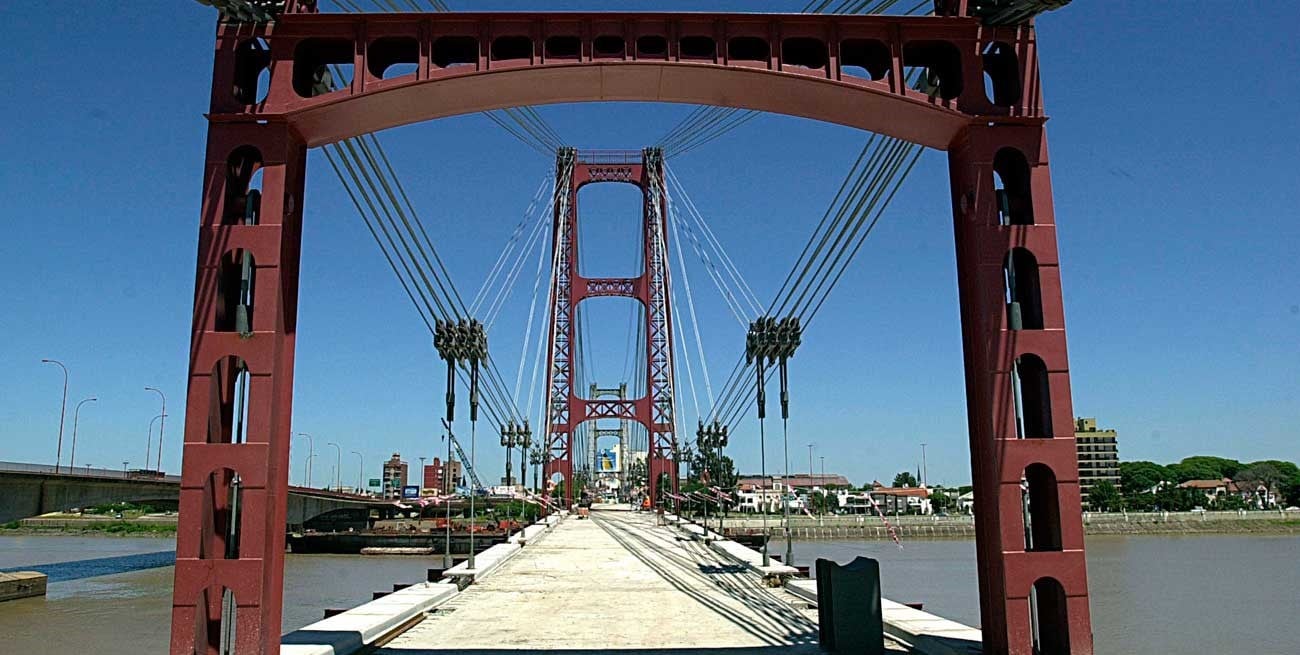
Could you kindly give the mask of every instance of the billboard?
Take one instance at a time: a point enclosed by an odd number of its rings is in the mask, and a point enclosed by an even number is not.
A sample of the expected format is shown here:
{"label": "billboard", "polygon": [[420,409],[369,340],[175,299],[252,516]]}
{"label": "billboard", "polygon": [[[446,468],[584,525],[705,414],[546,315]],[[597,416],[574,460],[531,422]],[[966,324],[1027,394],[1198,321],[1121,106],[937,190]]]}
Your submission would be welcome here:
{"label": "billboard", "polygon": [[598,464],[600,472],[616,472],[619,470],[616,451],[612,449],[604,449],[599,452]]}
{"label": "billboard", "polygon": [[418,499],[420,496],[420,487],[416,485],[408,485],[402,487],[402,499]]}

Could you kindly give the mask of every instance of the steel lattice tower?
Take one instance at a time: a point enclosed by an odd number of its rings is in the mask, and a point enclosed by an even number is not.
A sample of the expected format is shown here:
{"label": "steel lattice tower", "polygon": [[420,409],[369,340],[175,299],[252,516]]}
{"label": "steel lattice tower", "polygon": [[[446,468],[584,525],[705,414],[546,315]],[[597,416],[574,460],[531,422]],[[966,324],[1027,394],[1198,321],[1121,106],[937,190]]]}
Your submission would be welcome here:
{"label": "steel lattice tower", "polygon": [[[635,420],[645,427],[649,436],[647,471],[650,498],[659,498],[659,476],[668,475],[673,493],[677,490],[674,382],[666,224],[666,200],[662,150],[653,147],[637,152],[579,151],[566,147],[557,153],[554,256],[555,270],[551,303],[547,447],[546,478],[560,472],[566,482],[574,479],[574,431],[582,422],[603,419]],[[646,341],[646,395],[639,398],[580,398],[575,383],[576,308],[580,302],[595,297],[627,297],[643,303]],[[637,185],[644,194],[642,227],[644,260],[641,275],[631,278],[598,278],[581,276],[578,266],[578,218],[577,197],[580,187],[595,183],[622,183]],[[566,500],[573,501],[573,484],[566,484]]]}

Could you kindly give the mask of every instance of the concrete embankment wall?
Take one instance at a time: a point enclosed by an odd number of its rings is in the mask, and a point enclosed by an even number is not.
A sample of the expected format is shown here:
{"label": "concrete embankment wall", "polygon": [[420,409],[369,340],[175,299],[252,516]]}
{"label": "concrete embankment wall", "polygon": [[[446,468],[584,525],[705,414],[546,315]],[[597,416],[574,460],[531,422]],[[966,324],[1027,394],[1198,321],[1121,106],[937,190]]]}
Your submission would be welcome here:
{"label": "concrete embankment wall", "polygon": [[[1296,513],[1256,512],[1240,515],[1233,513],[1188,513],[1104,514],[1092,514],[1085,518],[1085,533],[1089,535],[1199,534],[1300,534],[1300,516]],[[877,519],[860,521],[856,518],[836,517],[819,526],[805,521],[793,522],[791,529],[794,537],[800,539],[890,539],[890,529]],[[974,522],[968,517],[947,517],[937,520],[913,516],[890,518],[890,524],[900,539],[966,539],[975,537]],[[737,525],[726,525],[727,535],[762,534],[763,528],[753,519],[747,519]],[[779,521],[771,521],[766,532],[771,535],[783,535]]]}

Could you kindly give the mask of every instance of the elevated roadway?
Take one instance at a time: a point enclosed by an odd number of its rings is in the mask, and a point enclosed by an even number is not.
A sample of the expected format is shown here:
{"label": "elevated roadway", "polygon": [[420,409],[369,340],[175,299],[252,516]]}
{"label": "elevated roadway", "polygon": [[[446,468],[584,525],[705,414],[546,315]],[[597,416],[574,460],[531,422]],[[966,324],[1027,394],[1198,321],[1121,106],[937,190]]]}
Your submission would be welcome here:
{"label": "elevated roadway", "polygon": [[526,547],[491,575],[470,587],[375,652],[384,655],[428,655],[436,653],[498,653],[508,651],[593,652],[610,651],[696,653],[735,650],[746,653],[818,653],[816,611],[785,589],[768,587],[752,572],[672,527],[656,526],[653,515],[623,511],[594,511],[590,520],[566,519],[543,539]]}
{"label": "elevated roadway", "polygon": [[[179,477],[142,475],[138,472],[92,469],[62,470],[57,473],[50,466],[0,462],[0,524],[48,513],[112,503],[127,502],[152,505],[161,508],[176,508],[179,496]],[[297,526],[331,513],[363,519],[371,509],[392,509],[391,502],[353,495],[300,487],[290,487],[288,494],[288,526]]]}

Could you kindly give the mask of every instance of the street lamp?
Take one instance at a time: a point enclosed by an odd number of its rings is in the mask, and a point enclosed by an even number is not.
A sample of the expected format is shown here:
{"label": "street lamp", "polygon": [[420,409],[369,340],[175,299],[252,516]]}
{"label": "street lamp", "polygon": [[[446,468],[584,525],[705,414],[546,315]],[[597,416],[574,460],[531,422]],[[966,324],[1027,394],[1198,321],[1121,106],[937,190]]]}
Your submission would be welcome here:
{"label": "street lamp", "polygon": [[307,488],[311,488],[311,460],[314,456],[314,440],[310,434],[300,432],[295,435],[306,437],[309,441],[309,455],[306,459],[305,470],[305,485]]}
{"label": "street lamp", "polygon": [[159,443],[159,447],[157,455],[157,465],[156,470],[162,472],[161,463],[161,459],[163,451],[163,440],[165,427],[166,403],[165,394],[157,388],[151,387],[145,387],[145,391],[152,391],[159,394],[162,402],[161,414],[164,416],[159,425],[160,432]]}
{"label": "street lamp", "polygon": [[355,491],[356,495],[361,495],[362,491],[362,483],[364,471],[364,458],[361,452],[355,451],[351,451],[351,454],[357,455],[359,459],[358,484]]}
{"label": "street lamp", "polygon": [[154,423],[164,416],[160,414],[151,419],[150,423],[147,438],[146,456],[144,460],[144,466],[146,470],[151,459],[152,451],[151,452],[152,440],[152,430]]}
{"label": "street lamp", "polygon": [[821,472],[823,503],[823,514],[829,507],[829,503],[827,502],[828,496],[827,494],[828,490],[825,485],[826,474],[825,473],[825,456],[819,456],[821,468]]}
{"label": "street lamp", "polygon": [[68,381],[68,372],[66,366],[58,360],[48,359],[41,359],[42,363],[56,364],[62,369],[64,377],[63,393],[62,397],[61,410],[58,438],[56,453],[56,459],[55,474],[59,472],[61,460],[61,447],[66,411],[66,405]]}
{"label": "street lamp", "polygon": [[[307,455],[305,459],[305,470],[310,471],[312,461],[317,455],[313,452]],[[311,488],[309,484],[307,488]]]}
{"label": "street lamp", "polygon": [[76,406],[74,413],[74,429],[72,437],[72,446],[70,458],[70,469],[75,468],[75,454],[77,431],[79,419],[79,413],[80,409],[85,403],[98,401],[96,397],[91,397],[81,400]]}
{"label": "street lamp", "polygon": [[334,479],[335,477],[335,490],[338,491],[341,487],[339,480],[339,471],[341,471],[341,448],[335,443],[331,442],[327,442],[327,446],[332,446],[336,448],[336,463]]}
{"label": "street lamp", "polygon": [[927,486],[928,478],[928,468],[926,464],[926,443],[921,443],[922,457],[922,478],[920,482],[922,486]]}

